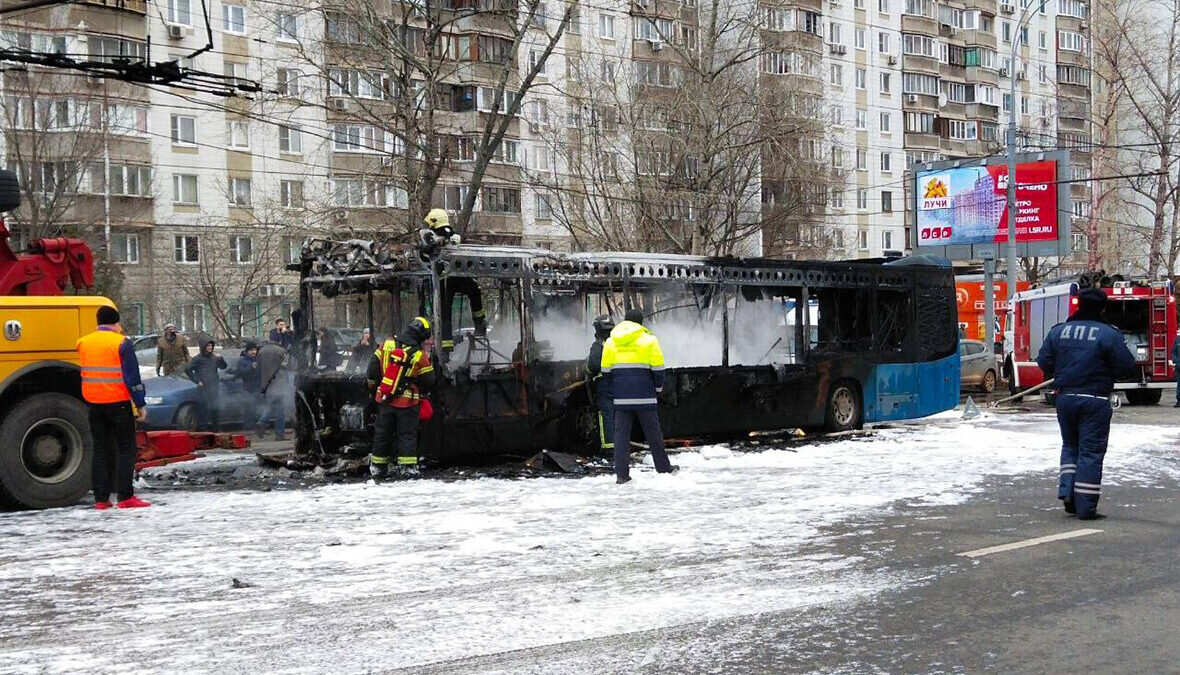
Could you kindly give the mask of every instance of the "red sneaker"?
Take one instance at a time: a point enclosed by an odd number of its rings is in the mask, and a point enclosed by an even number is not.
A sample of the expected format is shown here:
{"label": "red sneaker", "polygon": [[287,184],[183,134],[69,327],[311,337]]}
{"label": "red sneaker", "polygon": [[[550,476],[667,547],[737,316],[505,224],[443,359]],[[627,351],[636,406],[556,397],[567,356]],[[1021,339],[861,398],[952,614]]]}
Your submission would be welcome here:
{"label": "red sneaker", "polygon": [[106,510],[112,508],[111,502],[107,501],[97,502],[93,505],[95,510]]}
{"label": "red sneaker", "polygon": [[142,508],[151,506],[151,503],[134,496],[132,497],[117,503],[117,507],[121,509],[132,508]]}

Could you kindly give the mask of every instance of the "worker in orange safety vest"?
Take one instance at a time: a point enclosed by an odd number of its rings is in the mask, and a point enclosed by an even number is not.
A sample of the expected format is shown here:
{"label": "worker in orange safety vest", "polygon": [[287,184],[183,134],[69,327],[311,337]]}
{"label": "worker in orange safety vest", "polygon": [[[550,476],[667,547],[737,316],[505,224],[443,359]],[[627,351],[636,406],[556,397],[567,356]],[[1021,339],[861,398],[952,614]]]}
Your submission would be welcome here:
{"label": "worker in orange safety vest", "polygon": [[145,391],[139,373],[139,366],[131,341],[123,335],[118,311],[114,307],[104,306],[97,309],[97,330],[80,338],[75,345],[80,357],[82,396],[89,406],[89,418],[93,449],[91,478],[96,510],[111,509],[110,497],[113,488],[118,497],[117,508],[148,507],[150,503],[134,496],[133,480],[136,457],[135,419],[143,420],[146,416]]}
{"label": "worker in orange safety vest", "polygon": [[378,406],[370,460],[370,474],[375,483],[385,479],[390,475],[390,456],[396,442],[397,457],[396,474],[400,477],[415,477],[419,475],[418,438],[419,418],[423,404],[430,406],[425,397],[434,384],[435,374],[429,356],[423,347],[430,334],[430,324],[424,317],[417,317],[411,321],[401,337],[387,339],[374,354],[368,367],[368,380]]}

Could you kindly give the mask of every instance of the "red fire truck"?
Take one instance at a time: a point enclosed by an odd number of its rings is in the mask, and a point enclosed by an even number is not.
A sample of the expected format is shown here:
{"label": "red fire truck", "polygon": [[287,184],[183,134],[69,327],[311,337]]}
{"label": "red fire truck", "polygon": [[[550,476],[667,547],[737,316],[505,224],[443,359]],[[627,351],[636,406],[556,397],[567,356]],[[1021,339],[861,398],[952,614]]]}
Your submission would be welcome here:
{"label": "red fire truck", "polygon": [[[1154,405],[1160,401],[1163,391],[1175,386],[1175,365],[1169,361],[1177,330],[1177,313],[1172,281],[1114,281],[1102,276],[1093,286],[1105,292],[1109,299],[1102,319],[1122,332],[1128,348],[1135,357],[1137,365],[1135,374],[1115,384],[1115,388],[1124,392],[1130,405]],[[1077,282],[1067,282],[1028,290],[1015,295],[1015,314],[1009,313],[1014,332],[1005,335],[1005,369],[1014,394],[1044,382],[1044,375],[1035,361],[1045,336],[1054,325],[1065,321],[1076,308],[1078,291],[1085,286]]]}

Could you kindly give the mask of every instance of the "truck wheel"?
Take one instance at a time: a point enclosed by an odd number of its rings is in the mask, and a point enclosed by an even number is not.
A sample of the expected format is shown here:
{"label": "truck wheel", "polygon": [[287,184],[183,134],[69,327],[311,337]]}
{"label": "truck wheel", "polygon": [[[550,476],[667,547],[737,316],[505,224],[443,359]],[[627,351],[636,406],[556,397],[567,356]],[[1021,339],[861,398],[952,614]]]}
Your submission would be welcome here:
{"label": "truck wheel", "polygon": [[64,394],[48,393],[30,397],[13,406],[5,415],[0,430],[0,504],[10,507],[41,509],[75,504],[89,489],[92,446],[87,410],[83,402]]}
{"label": "truck wheel", "polygon": [[982,386],[983,392],[991,394],[996,390],[997,380],[996,373],[993,369],[988,369],[983,377]]}
{"label": "truck wheel", "polygon": [[825,430],[832,432],[846,431],[861,428],[863,422],[863,410],[862,399],[858,388],[854,382],[846,380],[836,383],[829,393],[825,410]]}
{"label": "truck wheel", "polygon": [[192,403],[185,403],[180,406],[177,411],[174,422],[176,430],[189,431],[196,431],[198,427],[199,423],[198,413],[196,405]]}
{"label": "truck wheel", "polygon": [[1162,389],[1132,389],[1125,391],[1129,405],[1135,406],[1146,405],[1157,405],[1160,401],[1162,397]]}

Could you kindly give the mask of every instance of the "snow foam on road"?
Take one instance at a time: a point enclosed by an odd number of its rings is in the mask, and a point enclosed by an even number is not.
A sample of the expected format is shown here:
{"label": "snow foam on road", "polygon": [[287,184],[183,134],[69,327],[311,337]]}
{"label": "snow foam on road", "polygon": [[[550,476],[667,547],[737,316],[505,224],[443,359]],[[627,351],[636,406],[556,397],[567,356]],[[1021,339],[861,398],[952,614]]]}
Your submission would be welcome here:
{"label": "snow foam on road", "polygon": [[[341,485],[296,492],[171,492],[155,496],[156,508],[103,514],[82,508],[0,516],[0,672],[363,672],[427,664],[759,613],[854,602],[911,580],[850,558],[815,552],[824,527],[845,519],[879,513],[893,504],[948,504],[974,494],[989,477],[1055,471],[1059,443],[1051,415],[988,416],[964,423],[947,416],[921,425],[880,430],[872,436],[759,452],[734,452],[720,445],[677,456],[682,472],[668,477],[637,469],[633,484],[615,487],[612,477],[402,483],[385,486]],[[1113,480],[1144,481],[1176,467],[1159,448],[1175,446],[1176,431],[1169,427],[1115,427],[1108,462]],[[249,586],[232,588],[233,577]]]}

